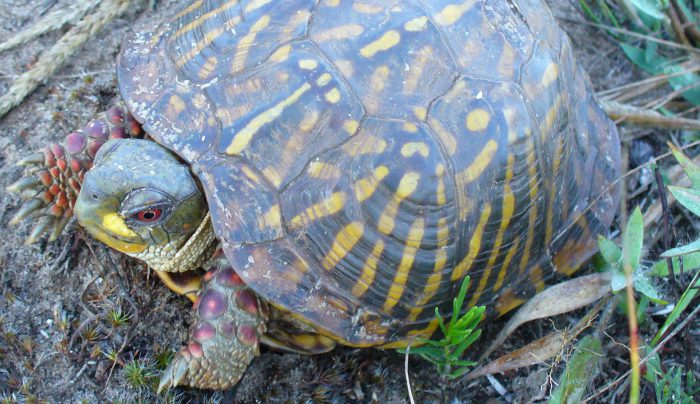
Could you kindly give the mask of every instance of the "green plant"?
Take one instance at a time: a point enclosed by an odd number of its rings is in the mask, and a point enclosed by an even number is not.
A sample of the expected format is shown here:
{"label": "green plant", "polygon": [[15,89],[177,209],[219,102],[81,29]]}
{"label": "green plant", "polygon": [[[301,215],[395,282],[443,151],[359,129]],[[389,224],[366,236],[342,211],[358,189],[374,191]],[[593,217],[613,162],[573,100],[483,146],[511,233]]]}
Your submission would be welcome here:
{"label": "green plant", "polygon": [[[439,373],[451,379],[460,377],[467,373],[477,362],[463,360],[462,357],[467,348],[477,340],[481,334],[481,330],[476,328],[483,316],[485,309],[484,305],[473,307],[461,315],[470,279],[468,275],[463,281],[457,297],[453,299],[453,311],[449,323],[446,323],[436,306],[435,315],[443,336],[440,340],[420,338],[416,341],[423,345],[410,349],[410,352],[418,355],[436,365]],[[407,352],[402,348],[401,352]]]}
{"label": "green plant", "polygon": [[688,404],[695,403],[694,395],[700,394],[700,385],[697,381],[692,371],[686,371],[682,366],[673,366],[666,372],[662,366],[659,354],[654,354],[647,363],[647,371],[645,375],[645,379],[654,385],[656,401],[659,404],[667,404],[671,403]]}
{"label": "green plant", "polygon": [[114,328],[118,328],[124,325],[128,322],[131,317],[131,315],[124,313],[121,308],[117,308],[109,311],[107,315],[107,319]]}
{"label": "green plant", "polygon": [[154,388],[158,378],[158,376],[154,364],[141,360],[132,359],[127,361],[123,368],[123,373],[126,380],[132,388],[140,389],[145,387]]}

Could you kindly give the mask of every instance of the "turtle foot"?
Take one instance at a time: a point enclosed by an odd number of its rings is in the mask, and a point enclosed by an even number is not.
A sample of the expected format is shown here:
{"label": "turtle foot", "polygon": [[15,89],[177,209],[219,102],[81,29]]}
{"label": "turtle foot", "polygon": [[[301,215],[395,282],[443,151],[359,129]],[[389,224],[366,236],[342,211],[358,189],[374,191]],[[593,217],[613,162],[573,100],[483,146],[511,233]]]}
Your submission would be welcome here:
{"label": "turtle foot", "polygon": [[194,306],[196,320],[192,327],[189,341],[176,355],[161,377],[158,391],[177,386],[189,386],[201,389],[214,389],[218,390],[231,388],[240,380],[252,359],[259,354],[259,344],[265,329],[266,314],[264,308],[249,288],[245,286],[241,280],[230,267],[217,267],[206,274],[203,279],[202,288]]}

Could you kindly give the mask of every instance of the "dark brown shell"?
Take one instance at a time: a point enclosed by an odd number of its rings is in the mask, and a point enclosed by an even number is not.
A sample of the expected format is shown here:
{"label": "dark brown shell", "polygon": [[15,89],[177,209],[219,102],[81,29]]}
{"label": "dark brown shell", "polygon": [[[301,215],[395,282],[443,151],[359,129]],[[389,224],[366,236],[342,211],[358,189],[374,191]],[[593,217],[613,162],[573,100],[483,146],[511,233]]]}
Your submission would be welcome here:
{"label": "dark brown shell", "polygon": [[118,67],[120,89],[129,109],[152,137],[188,161],[206,189],[215,229],[234,268],[257,293],[343,343],[360,346],[391,344],[416,334],[429,335],[435,330],[434,306],[446,314],[465,274],[471,276],[468,303],[487,305],[491,314],[503,314],[533,294],[556,272],[570,274],[594,252],[594,237],[608,228],[619,196],[606,188],[619,173],[619,149],[616,131],[592,98],[566,38],[542,0],[407,0],[397,1],[306,0],[254,1],[197,1],[152,32],[140,33],[126,42]]}

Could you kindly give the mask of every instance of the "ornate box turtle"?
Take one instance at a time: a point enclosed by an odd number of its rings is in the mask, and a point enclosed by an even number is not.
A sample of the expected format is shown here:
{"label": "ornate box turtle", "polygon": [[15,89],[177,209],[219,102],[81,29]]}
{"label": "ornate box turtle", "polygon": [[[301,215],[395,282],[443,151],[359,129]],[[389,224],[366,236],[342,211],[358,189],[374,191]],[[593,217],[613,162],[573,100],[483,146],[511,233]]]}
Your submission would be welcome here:
{"label": "ornate box turtle", "polygon": [[[609,227],[619,198],[615,191],[605,193],[619,173],[619,148],[616,130],[593,99],[585,77],[574,61],[570,44],[542,0],[370,0],[216,1],[195,1],[154,30],[128,38],[116,64],[123,105],[112,108],[66,139],[64,146],[54,145],[24,161],[34,167],[11,190],[37,190],[16,216],[15,222],[38,209],[43,218],[29,240],[51,230],[55,239],[73,212],[92,235],[115,249],[148,262],[170,288],[196,301],[191,338],[164,374],[160,387],[181,384],[205,388],[227,388],[237,383],[261,342],[298,352],[325,352],[337,343],[360,347],[398,347],[414,336],[431,336],[436,329],[435,306],[446,312],[465,275],[471,275],[468,303],[487,305],[489,318],[505,313],[543,289],[545,280],[557,273],[572,274],[595,250],[594,237]],[[210,268],[203,278],[191,269]]]}

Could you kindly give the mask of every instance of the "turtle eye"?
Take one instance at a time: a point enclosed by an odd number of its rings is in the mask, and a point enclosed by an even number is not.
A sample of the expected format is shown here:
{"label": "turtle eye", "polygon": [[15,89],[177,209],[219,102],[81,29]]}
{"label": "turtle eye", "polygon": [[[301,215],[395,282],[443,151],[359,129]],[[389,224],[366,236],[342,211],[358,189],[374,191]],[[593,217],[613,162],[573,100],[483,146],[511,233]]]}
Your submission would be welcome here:
{"label": "turtle eye", "polygon": [[140,222],[145,223],[151,223],[157,221],[162,215],[163,211],[159,208],[149,208],[138,212],[132,216]]}

